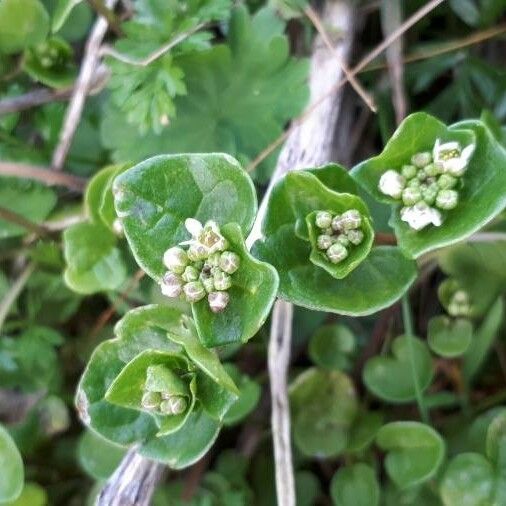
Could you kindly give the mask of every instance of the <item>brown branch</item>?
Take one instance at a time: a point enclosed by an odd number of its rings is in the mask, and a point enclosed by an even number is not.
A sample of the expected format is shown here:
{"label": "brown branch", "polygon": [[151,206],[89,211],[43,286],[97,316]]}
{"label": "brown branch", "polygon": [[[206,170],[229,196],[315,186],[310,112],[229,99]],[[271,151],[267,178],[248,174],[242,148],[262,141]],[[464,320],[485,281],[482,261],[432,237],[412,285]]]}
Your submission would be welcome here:
{"label": "brown branch", "polygon": [[20,214],[12,211],[10,209],[0,206],[0,219],[19,226],[28,231],[34,233],[38,237],[46,237],[49,232],[45,227],[38,224],[26,218]]}
{"label": "brown branch", "polygon": [[0,162],[0,176],[8,176],[36,180],[50,186],[62,186],[75,191],[81,192],[85,189],[87,182],[84,178],[65,173],[56,172],[42,167],[30,165],[22,163],[10,162]]}
{"label": "brown branch", "polygon": [[88,0],[88,2],[93,9],[100,15],[107,20],[107,22],[112,31],[118,36],[124,35],[121,28],[121,22],[112,9],[105,5],[104,0]]}

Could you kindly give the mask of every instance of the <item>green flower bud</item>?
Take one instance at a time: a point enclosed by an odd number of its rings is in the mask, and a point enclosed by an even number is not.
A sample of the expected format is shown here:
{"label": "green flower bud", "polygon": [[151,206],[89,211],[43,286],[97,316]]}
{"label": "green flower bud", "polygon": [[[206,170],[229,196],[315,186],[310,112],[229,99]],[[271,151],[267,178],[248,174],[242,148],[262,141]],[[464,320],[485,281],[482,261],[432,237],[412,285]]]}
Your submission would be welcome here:
{"label": "green flower bud", "polygon": [[228,289],[232,286],[232,282],[231,277],[227,274],[221,271],[217,271],[219,272],[215,272],[213,276],[214,280],[214,285],[215,289],[219,291],[223,291]]}
{"label": "green flower bud", "polygon": [[320,250],[327,250],[333,243],[332,237],[329,235],[322,234],[324,235],[319,235],[317,239],[317,245]]}
{"label": "green flower bud", "polygon": [[349,246],[350,242],[350,241],[347,235],[350,231],[348,233],[344,233],[339,235],[335,241],[333,241],[333,243],[337,243],[342,245],[346,247]]}
{"label": "green flower bud", "polygon": [[167,399],[162,401],[160,404],[160,410],[163,414],[168,415],[178,415],[183,413],[186,409],[188,404],[186,398],[181,396],[172,396]]}
{"label": "green flower bud", "polygon": [[438,178],[437,183],[439,188],[442,189],[452,189],[457,183],[457,178],[454,177],[449,174],[443,174]]}
{"label": "green flower bud", "polygon": [[360,230],[349,230],[346,235],[349,240],[353,245],[357,245],[361,244],[364,238],[364,233]]}
{"label": "green flower bud", "polygon": [[410,188],[418,188],[422,185],[421,184],[420,180],[416,177],[409,181],[407,187]]}
{"label": "green flower bud", "polygon": [[340,231],[342,230],[341,215],[338,214],[334,216],[332,220],[331,227],[333,231]]}
{"label": "green flower bud", "polygon": [[207,293],[209,293],[215,290],[214,283],[214,279],[212,275],[208,274],[202,274],[200,277],[200,281],[204,287]]}
{"label": "green flower bud", "polygon": [[184,293],[186,297],[186,300],[190,303],[196,303],[206,296],[206,291],[203,285],[200,281],[194,281],[185,284],[183,288]]}
{"label": "green flower bud", "polygon": [[422,196],[424,201],[429,205],[433,205],[437,196],[439,189],[436,183],[432,183],[432,184],[428,186],[422,190]]}
{"label": "green flower bud", "polygon": [[408,187],[403,191],[402,195],[402,199],[405,206],[411,206],[415,204],[421,200],[422,198],[422,193],[420,189],[418,188]]}
{"label": "green flower bud", "polygon": [[417,174],[417,179],[422,182],[426,180],[427,178],[427,177],[426,173],[422,170],[420,170]]}
{"label": "green flower bud", "polygon": [[238,270],[240,266],[240,257],[235,253],[230,251],[226,251],[221,254],[219,264],[221,270],[228,274],[232,274]]}
{"label": "green flower bud", "polygon": [[431,163],[425,167],[424,171],[427,176],[434,177],[439,175],[442,174],[443,170],[442,166],[440,164],[436,163]]}
{"label": "green flower bud", "polygon": [[199,276],[199,271],[194,267],[190,265],[186,267],[185,271],[183,272],[182,277],[183,281],[188,282],[194,281],[198,280]]}
{"label": "green flower bud", "polygon": [[164,276],[161,285],[161,290],[162,294],[168,297],[173,298],[177,297],[182,293],[183,282],[182,278],[178,275],[172,272],[167,272]]}
{"label": "green flower bud", "polygon": [[413,178],[417,175],[417,168],[413,165],[404,165],[401,170],[402,175],[407,179],[405,180],[409,180]]}
{"label": "green flower bud", "polygon": [[227,306],[229,302],[229,294],[225,291],[220,291],[214,292],[209,293],[208,298],[209,307],[213,313],[218,313],[224,311]]}
{"label": "green flower bud", "polygon": [[344,231],[359,228],[362,222],[362,218],[360,213],[357,209],[352,209],[345,212],[341,217],[341,226]]}
{"label": "green flower bud", "polygon": [[205,263],[209,266],[212,267],[219,267],[220,263],[221,253],[219,252],[215,252],[208,257]]}
{"label": "green flower bud", "polygon": [[162,399],[160,392],[145,391],[143,395],[141,400],[141,404],[143,408],[150,410],[158,408]]}
{"label": "green flower bud", "polygon": [[321,231],[324,233],[321,235],[325,235],[332,236],[334,234],[334,230],[331,228],[333,227],[329,227]]}
{"label": "green flower bud", "polygon": [[177,247],[172,247],[165,251],[163,258],[163,262],[167,269],[177,274],[182,274],[189,262],[188,256],[185,250],[181,248],[176,246]]}
{"label": "green flower bud", "polygon": [[436,198],[435,205],[441,209],[448,210],[454,209],[458,203],[458,192],[454,190],[448,189],[440,190]]}
{"label": "green flower bud", "polygon": [[346,247],[339,243],[335,243],[327,250],[326,254],[328,258],[332,263],[336,264],[340,262],[345,259],[348,255],[348,251]]}
{"label": "green flower bud", "polygon": [[208,248],[201,244],[197,243],[192,243],[187,251],[187,255],[190,261],[194,262],[208,259],[209,253]]}
{"label": "green flower bud", "polygon": [[411,158],[411,163],[415,166],[419,168],[423,168],[432,162],[432,156],[430,152],[421,152],[414,154]]}
{"label": "green flower bud", "polygon": [[332,214],[326,211],[319,211],[316,216],[315,222],[317,227],[322,228],[320,229],[325,229],[331,226],[332,220]]}

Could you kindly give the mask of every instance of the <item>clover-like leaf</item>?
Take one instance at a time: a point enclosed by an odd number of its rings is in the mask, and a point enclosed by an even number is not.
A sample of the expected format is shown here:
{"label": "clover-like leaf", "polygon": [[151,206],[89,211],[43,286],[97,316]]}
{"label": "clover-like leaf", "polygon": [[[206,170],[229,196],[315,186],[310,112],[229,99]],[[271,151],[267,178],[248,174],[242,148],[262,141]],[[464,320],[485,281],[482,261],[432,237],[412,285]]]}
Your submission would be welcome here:
{"label": "clover-like leaf", "polygon": [[0,424],[0,502],[14,501],[20,495],[23,488],[24,478],[24,472],[23,461],[14,441],[4,427]]}
{"label": "clover-like leaf", "polygon": [[[434,373],[431,355],[426,344],[418,338],[406,336],[399,336],[392,343],[392,356],[376,356],[368,360],[363,371],[363,380],[369,391],[381,399],[394,403],[410,402],[416,398],[413,374],[416,374],[418,384],[423,392],[431,383]],[[412,339],[414,367],[412,372],[408,338]]]}
{"label": "clover-like leaf", "polygon": [[[280,296],[293,303],[312,309],[356,316],[370,314],[395,302],[409,287],[416,275],[416,267],[413,262],[405,258],[396,247],[375,247],[362,262],[343,279],[338,280],[310,260],[313,249],[310,242],[305,218],[313,211],[329,209],[344,199],[364,215],[368,215],[367,207],[356,196],[337,193],[341,188],[326,187],[325,183],[341,186],[344,191],[350,191],[354,183],[344,169],[335,164],[322,168],[290,173],[275,186],[270,196],[267,214],[262,226],[263,239],[256,242],[253,248],[254,255],[276,267],[280,278]],[[368,287],[367,291],[363,290],[364,285]]]}
{"label": "clover-like leaf", "polygon": [[445,316],[440,316],[430,319],[428,327],[428,345],[433,351],[443,357],[450,358],[459,356],[465,353],[471,342],[473,333],[473,327],[471,321],[464,319],[460,319],[452,320]]}
{"label": "clover-like leaf", "polygon": [[267,318],[276,296],[279,282],[276,270],[270,265],[254,258],[247,250],[242,236],[240,227],[233,222],[221,228],[221,232],[229,244],[229,249],[240,257],[240,267],[234,274],[232,278],[232,285],[228,291],[229,297],[228,306],[221,312],[213,313],[206,298],[192,305],[192,309],[199,336],[206,347],[212,347],[237,342],[245,342],[255,335]]}
{"label": "clover-like leaf", "polygon": [[363,411],[358,414],[350,431],[348,442],[346,450],[349,452],[359,453],[366,449],[374,440],[378,431],[384,423],[384,414],[376,411]]}
{"label": "clover-like leaf", "polygon": [[[414,113],[403,121],[380,155],[365,161],[354,168],[352,172],[357,181],[379,201],[393,204],[391,220],[400,246],[406,253],[415,258],[428,251],[448,245],[464,239],[481,228],[503,210],[506,205],[506,197],[502,189],[506,184],[506,173],[504,169],[506,162],[506,152],[483,123],[477,120],[464,121],[448,127],[436,119],[424,113]],[[388,170],[400,172],[403,167],[412,163],[412,156],[418,153],[432,153],[436,148],[436,143],[457,142],[461,149],[475,145],[474,152],[469,158],[465,172],[458,175],[462,182],[458,188],[458,202],[454,208],[446,210],[443,202],[442,211],[436,211],[442,217],[420,230],[413,228],[401,219],[399,200],[388,196],[379,189],[380,179]],[[385,189],[386,193],[395,193],[394,182]],[[405,183],[401,180],[399,189]]]}
{"label": "clover-like leaf", "polygon": [[191,154],[187,155],[163,155],[151,158],[131,168],[116,178],[113,188],[117,214],[121,219],[126,237],[138,263],[151,277],[160,283],[166,270],[163,264],[163,256],[166,250],[190,237],[184,225],[186,218],[194,218],[204,223],[209,220],[214,220],[220,226],[230,222],[238,223],[245,235],[251,227],[257,210],[256,194],[252,181],[236,160],[226,154]]}
{"label": "clover-like leaf", "polygon": [[[238,390],[212,351],[203,347],[195,333],[194,325],[189,317],[172,308],[154,305],[131,310],[115,327],[117,338],[101,343],[94,352],[81,379],[76,397],[76,404],[82,420],[95,431],[114,443],[125,445],[141,443],[140,452],[176,467],[184,467],[200,457],[211,445],[218,433],[223,417],[237,398]],[[184,437],[193,441],[184,448],[183,441]]]}
{"label": "clover-like leaf", "polygon": [[407,488],[422,484],[434,476],[442,463],[445,455],[445,443],[442,437],[431,427],[418,422],[394,422],[387,424],[380,429],[377,435],[376,442],[380,448],[388,452],[385,461],[386,471],[394,483],[400,488]]}
{"label": "clover-like leaf", "polygon": [[358,463],[352,465],[340,468],[333,477],[330,486],[330,492],[334,506],[378,506],[380,498],[380,487],[374,469],[366,464]]}
{"label": "clover-like leaf", "polygon": [[310,339],[308,351],[312,361],[320,367],[327,369],[339,369],[345,371],[351,367],[351,357],[356,347],[356,339],[353,333],[346,325],[339,324],[333,325],[326,325],[318,329]]}
{"label": "clover-like leaf", "polygon": [[290,387],[290,403],[293,414],[293,434],[296,445],[305,455],[323,457],[338,456],[346,447],[350,430],[358,409],[356,394],[353,384],[348,376],[339,371],[326,371],[313,368],[307,370],[296,378]]}

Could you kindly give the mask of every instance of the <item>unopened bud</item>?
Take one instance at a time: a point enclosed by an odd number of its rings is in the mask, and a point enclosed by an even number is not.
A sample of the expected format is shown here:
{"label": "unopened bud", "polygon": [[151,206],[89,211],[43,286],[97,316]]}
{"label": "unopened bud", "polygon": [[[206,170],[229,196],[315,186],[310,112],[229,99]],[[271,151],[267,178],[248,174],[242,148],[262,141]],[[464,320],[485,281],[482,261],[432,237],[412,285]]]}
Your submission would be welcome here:
{"label": "unopened bud", "polygon": [[341,219],[341,225],[343,230],[345,231],[353,229],[359,228],[362,222],[362,218],[360,212],[355,209],[351,209],[342,214]]}
{"label": "unopened bud", "polygon": [[209,293],[215,290],[214,283],[214,279],[212,275],[210,274],[206,274],[202,273],[200,277],[200,281],[204,287],[207,293]]}
{"label": "unopened bud", "polygon": [[454,209],[458,203],[458,192],[454,190],[448,189],[439,191],[437,195],[435,205],[441,209],[448,210]]}
{"label": "unopened bud", "polygon": [[205,297],[206,293],[205,289],[203,285],[200,281],[194,281],[185,284],[183,288],[184,293],[188,302],[191,303],[195,303],[199,301]]}
{"label": "unopened bud", "polygon": [[214,292],[209,293],[208,297],[209,307],[213,313],[218,313],[224,311],[227,306],[229,302],[229,294],[224,291],[220,291]]}
{"label": "unopened bud", "polygon": [[328,249],[326,254],[328,258],[332,263],[336,264],[340,262],[345,259],[348,255],[348,251],[346,247],[339,243],[335,243]]}
{"label": "unopened bud", "polygon": [[323,250],[327,250],[333,243],[332,237],[329,235],[323,234],[318,236],[317,241],[317,245],[318,249]]}
{"label": "unopened bud", "polygon": [[220,269],[226,273],[231,275],[237,271],[240,265],[240,257],[235,253],[230,251],[226,251],[221,254],[219,264]]}
{"label": "unopened bud", "polygon": [[420,152],[412,156],[411,161],[412,164],[419,168],[424,168],[424,167],[432,162],[432,156],[430,152]]}
{"label": "unopened bud", "polygon": [[205,262],[207,266],[212,267],[219,267],[220,263],[221,254],[220,252],[216,252],[209,255],[209,256]]}
{"label": "unopened bud", "polygon": [[457,178],[449,174],[443,174],[438,178],[437,183],[439,188],[444,189],[452,189],[457,183]]}
{"label": "unopened bud", "polygon": [[326,211],[319,211],[316,216],[315,222],[317,227],[321,229],[325,229],[331,226],[332,220],[332,214]]}
{"label": "unopened bud", "polygon": [[415,204],[421,200],[422,198],[422,193],[420,189],[418,188],[408,187],[403,191],[402,196],[402,200],[405,206],[411,206]]}
{"label": "unopened bud", "polygon": [[155,409],[160,405],[161,399],[161,394],[158,392],[146,391],[143,395],[141,400],[141,404],[143,408],[148,409]]}
{"label": "unopened bud", "polygon": [[214,286],[216,290],[221,291],[226,290],[231,287],[232,283],[231,277],[227,274],[221,271],[218,271],[214,273]]}
{"label": "unopened bud", "polygon": [[190,265],[185,268],[185,269],[182,275],[182,279],[186,282],[189,282],[198,280],[199,276],[199,271],[194,267]]}
{"label": "unopened bud", "polygon": [[413,178],[417,175],[417,168],[413,165],[404,165],[401,170],[401,173],[403,177],[407,180],[409,180]]}
{"label": "unopened bud", "polygon": [[185,250],[181,248],[176,246],[177,247],[172,247],[165,251],[163,258],[163,263],[168,269],[174,273],[178,274],[182,274],[189,262],[188,256]]}
{"label": "unopened bud", "polygon": [[190,261],[194,262],[204,260],[208,258],[209,252],[207,248],[203,245],[198,243],[192,243],[187,251],[187,255]]}
{"label": "unopened bud", "polygon": [[443,173],[443,169],[441,165],[438,163],[431,163],[425,167],[424,170],[425,174],[430,177],[434,177],[439,175]]}
{"label": "unopened bud", "polygon": [[172,272],[167,272],[164,276],[161,285],[161,290],[162,294],[168,297],[173,298],[177,297],[181,294],[182,290],[183,282],[182,278],[178,275]]}
{"label": "unopened bud", "polygon": [[349,246],[350,242],[350,241],[347,235],[349,232],[341,234],[340,234],[334,242],[335,242],[344,246]]}
{"label": "unopened bud", "polygon": [[364,233],[360,230],[351,230],[347,232],[347,237],[349,240],[353,245],[357,245],[361,244],[364,238]]}
{"label": "unopened bud", "polygon": [[185,398],[181,396],[171,396],[168,400],[163,400],[160,404],[160,410],[163,414],[170,415],[178,415],[182,413],[186,410],[188,404]]}
{"label": "unopened bud", "polygon": [[341,231],[342,229],[341,216],[339,215],[335,215],[332,220],[331,227],[333,231]]}

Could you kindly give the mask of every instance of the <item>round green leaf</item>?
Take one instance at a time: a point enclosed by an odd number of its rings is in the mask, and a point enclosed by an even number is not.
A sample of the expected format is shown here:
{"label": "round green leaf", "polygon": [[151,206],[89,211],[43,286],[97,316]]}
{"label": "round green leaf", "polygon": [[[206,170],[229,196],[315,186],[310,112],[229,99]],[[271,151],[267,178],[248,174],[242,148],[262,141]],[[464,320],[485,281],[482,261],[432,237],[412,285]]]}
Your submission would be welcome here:
{"label": "round green leaf", "polygon": [[469,320],[461,319],[452,320],[445,316],[440,316],[430,319],[428,326],[428,345],[433,351],[443,357],[450,358],[460,356],[466,351],[470,344],[472,339],[473,328],[472,324]]}
{"label": "round green leaf", "polygon": [[234,425],[241,421],[253,411],[257,405],[259,401],[261,393],[261,389],[260,385],[246,374],[242,374],[236,366],[232,364],[225,364],[225,368],[227,372],[231,377],[239,389],[239,397],[229,409],[225,415],[223,420],[225,425],[229,426]]}
{"label": "round green leaf", "polygon": [[42,487],[36,483],[27,482],[24,486],[20,496],[16,500],[5,503],[2,502],[2,506],[46,506],[48,503],[48,499],[46,491]]}
{"label": "round green leaf", "polygon": [[231,223],[221,228],[221,232],[230,244],[230,250],[235,252],[240,258],[240,267],[232,276],[232,286],[228,291],[230,300],[225,310],[219,313],[212,313],[206,297],[192,306],[192,310],[200,339],[206,347],[212,347],[239,342],[246,342],[256,334],[267,318],[277,293],[278,285],[278,278],[276,270],[270,265],[260,261],[251,256],[246,248],[240,227],[235,223]]}
{"label": "round green leaf", "polygon": [[114,444],[99,436],[97,433],[86,430],[79,440],[77,454],[80,465],[91,477],[97,480],[103,480],[109,478],[118,466],[126,452],[125,448]]}
{"label": "round green leaf", "polygon": [[[395,230],[399,244],[408,255],[416,257],[431,250],[463,240],[481,228],[501,212],[506,205],[506,194],[503,190],[506,185],[506,173],[503,169],[506,162],[506,151],[496,140],[493,135],[481,121],[477,120],[464,121],[448,127],[436,119],[424,113],[414,113],[404,120],[385,147],[381,154],[358,165],[352,172],[357,181],[379,201],[393,204],[391,223]],[[400,219],[399,206],[397,202],[381,193],[378,189],[379,179],[386,170],[399,168],[408,163],[413,154],[423,151],[431,151],[437,138],[443,141],[458,140],[463,147],[474,143],[476,147],[463,178],[463,186],[459,193],[459,203],[456,208],[443,214],[443,223],[440,227],[430,226],[418,231],[412,229]]]}
{"label": "round green leaf", "polygon": [[347,326],[339,324],[327,325],[319,328],[311,338],[309,344],[309,354],[313,362],[320,367],[327,369],[333,369],[348,370],[351,366],[351,356],[355,350],[356,344],[355,336]]}
{"label": "round green leaf", "polygon": [[486,452],[489,460],[497,465],[501,470],[506,464],[506,412],[503,411],[496,416],[494,418],[488,427],[486,439]]}
{"label": "round green leaf", "polygon": [[445,506],[499,506],[499,503],[494,501],[494,490],[496,485],[494,468],[485,457],[476,453],[465,453],[459,455],[453,459],[447,468],[442,481],[440,489],[441,497]]}
{"label": "round green leaf", "polygon": [[20,495],[23,488],[24,478],[24,470],[22,458],[12,438],[4,427],[0,424],[0,502],[14,501]]}
{"label": "round green leaf", "polygon": [[42,3],[37,0],[2,0],[0,3],[0,53],[12,54],[34,45],[41,43],[46,36],[49,30],[49,16]]}
{"label": "round green leaf", "polygon": [[358,415],[354,422],[350,432],[347,448],[347,451],[352,452],[361,452],[367,448],[374,440],[384,421],[384,415],[380,412],[363,412]]}
{"label": "round green leaf", "polygon": [[104,194],[111,180],[115,176],[116,170],[118,166],[114,165],[110,165],[103,168],[96,173],[94,175],[88,183],[85,191],[84,200],[87,215],[93,222],[101,223],[100,208]]}
{"label": "round green leaf", "polygon": [[400,488],[407,488],[422,484],[433,477],[437,472],[445,456],[445,442],[435,430],[428,426],[418,422],[391,422],[382,427],[377,434],[376,441],[379,447],[388,452],[385,461],[386,471],[394,483]]}
{"label": "round green leaf", "polygon": [[332,479],[330,487],[330,492],[334,506],[378,506],[380,497],[380,487],[374,470],[368,465],[362,463],[358,463],[353,465],[340,468]]}
{"label": "round green leaf", "polygon": [[347,444],[351,426],[357,413],[358,407],[355,389],[349,377],[338,371],[326,371],[313,368],[307,370],[296,378],[290,387],[290,402],[293,413],[293,434],[296,445],[303,454],[310,456],[325,457],[336,456],[344,450]]}
{"label": "round green leaf", "polygon": [[[381,399],[394,403],[410,402],[416,398],[410,359],[408,336],[398,336],[392,343],[392,356],[376,356],[368,360],[363,371],[363,380],[368,390]],[[412,337],[414,352],[415,371],[420,389],[425,390],[431,383],[434,373],[431,355],[426,344],[419,339]]]}
{"label": "round green leaf", "polygon": [[191,154],[187,155],[163,155],[151,158],[131,168],[116,178],[113,187],[116,210],[122,222],[125,234],[138,264],[154,279],[160,282],[166,270],[162,262],[164,251],[190,237],[184,225],[185,219],[194,218],[202,222],[213,220],[222,226],[230,222],[238,223],[245,235],[250,230],[256,214],[257,206],[256,194],[252,181],[236,160],[226,154]]}

